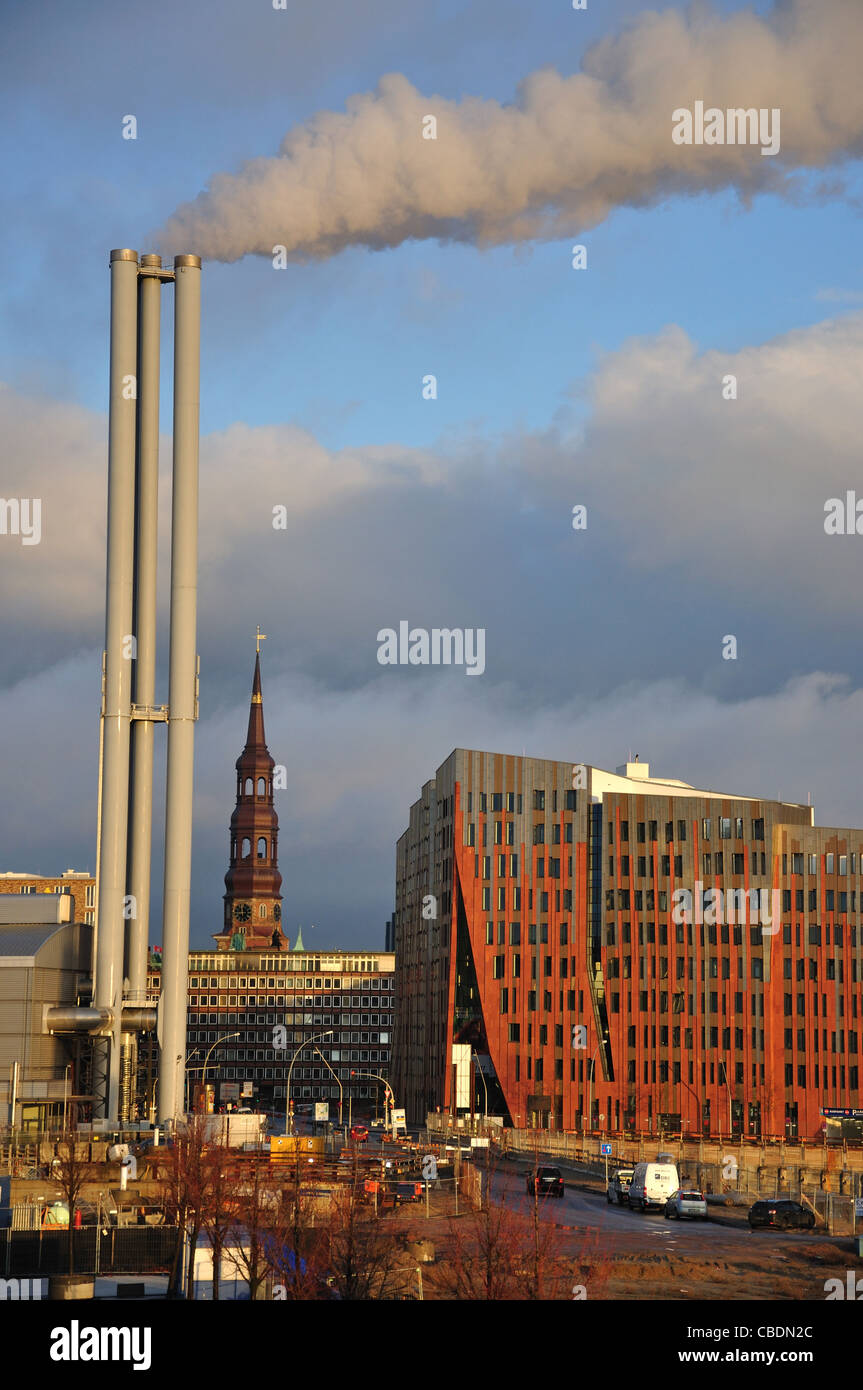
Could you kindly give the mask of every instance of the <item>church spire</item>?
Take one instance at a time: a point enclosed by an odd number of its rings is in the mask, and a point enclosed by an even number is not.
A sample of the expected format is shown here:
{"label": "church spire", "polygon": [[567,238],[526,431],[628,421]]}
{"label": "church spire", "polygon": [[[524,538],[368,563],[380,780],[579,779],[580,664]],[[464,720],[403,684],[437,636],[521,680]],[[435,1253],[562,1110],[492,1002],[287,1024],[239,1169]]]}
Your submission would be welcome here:
{"label": "church spire", "polygon": [[260,657],[260,641],[266,636],[258,630],[255,663],[246,744],[236,763],[237,778],[236,805],[230,824],[230,866],[225,878],[226,889],[223,931],[215,935],[220,949],[263,949],[286,950],[289,944],[281,929],[281,876],[278,869],[278,817],[274,807],[273,786],[274,761],[267,747],[264,729]]}

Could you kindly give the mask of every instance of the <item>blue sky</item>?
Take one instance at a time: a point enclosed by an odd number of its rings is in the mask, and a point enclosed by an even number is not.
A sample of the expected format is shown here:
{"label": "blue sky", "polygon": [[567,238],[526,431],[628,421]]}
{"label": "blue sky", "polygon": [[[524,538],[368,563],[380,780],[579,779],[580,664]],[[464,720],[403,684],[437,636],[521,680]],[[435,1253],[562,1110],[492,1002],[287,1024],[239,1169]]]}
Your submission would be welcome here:
{"label": "blue sky", "polygon": [[[641,720],[665,753],[668,775],[723,784],[737,757],[710,734],[731,710],[774,726],[774,702],[791,702],[827,818],[859,817],[839,763],[817,754],[827,710],[856,739],[861,662],[852,639],[857,556],[819,546],[821,499],[855,480],[856,395],[842,368],[859,351],[861,160],[842,153],[788,165],[794,188],[744,197],[730,186],[663,195],[538,240],[529,236],[483,250],[469,240],[410,239],[381,252],[358,245],[275,272],[267,259],[204,260],[202,375],[202,706],[195,850],[196,943],[218,928],[234,760],[242,745],[256,621],[268,630],[264,692],[272,751],[309,794],[317,765],[331,786],[311,810],[284,794],[282,847],[288,920],[319,921],[330,945],[376,941],[392,904],[394,843],[420,786],[455,745],[507,738],[512,749],[568,758],[569,731],[579,727],[584,761],[621,761]],[[528,74],[549,65],[569,77],[594,43],[644,19],[648,6],[487,3],[290,6],[284,13],[240,0],[154,2],[142,20],[104,3],[32,5],[6,0],[0,110],[6,131],[0,240],[8,272],[0,284],[0,376],[13,429],[3,490],[43,490],[55,524],[26,583],[8,546],[0,579],[27,598],[4,605],[1,755],[14,768],[25,704],[63,714],[77,747],[50,753],[52,774],[33,787],[31,812],[1,825],[9,866],[53,872],[61,862],[91,863],[95,804],[71,822],[57,804],[82,795],[96,739],[107,362],[108,250],[128,244],[143,252],[176,209],[249,158],[275,155],[285,134],[400,72],[428,99],[513,101]],[[407,615],[414,622],[487,626],[494,649],[482,682],[445,678],[411,689],[429,702],[423,733],[389,752],[372,825],[355,828],[388,718],[397,725],[408,672],[381,687],[373,635]],[[722,434],[695,399],[711,358],[744,364],[752,407],[743,433]],[[270,535],[254,537],[282,482],[296,493],[297,526],[277,555]],[[652,715],[662,681],[670,679],[701,742],[667,737]],[[772,740],[739,764],[767,796],[792,748]],[[590,500],[606,528],[573,553],[567,515],[573,501]],[[732,507],[754,490],[765,519],[726,515],[709,479],[727,467]],[[694,510],[666,529],[670,500],[701,484],[716,514]],[[324,706],[350,737],[335,770],[314,712]],[[733,669],[714,658],[723,631],[739,632],[746,657]],[[321,891],[316,866],[332,844],[345,871]],[[56,523],[78,486],[77,534],[61,539]],[[667,402],[650,387],[650,370],[668,354]],[[164,352],[163,429],[169,434],[170,356]],[[262,501],[257,519],[231,503],[235,492]],[[573,243],[588,246],[588,270],[571,270]],[[424,374],[437,375],[438,400],[421,399]],[[137,116],[138,139],[120,138],[125,114]],[[723,2],[714,14],[772,11]],[[820,326],[835,318],[851,326],[832,337]],[[851,156],[863,148],[849,115]],[[648,556],[638,518],[656,538]],[[822,677],[848,682],[840,698]]]}

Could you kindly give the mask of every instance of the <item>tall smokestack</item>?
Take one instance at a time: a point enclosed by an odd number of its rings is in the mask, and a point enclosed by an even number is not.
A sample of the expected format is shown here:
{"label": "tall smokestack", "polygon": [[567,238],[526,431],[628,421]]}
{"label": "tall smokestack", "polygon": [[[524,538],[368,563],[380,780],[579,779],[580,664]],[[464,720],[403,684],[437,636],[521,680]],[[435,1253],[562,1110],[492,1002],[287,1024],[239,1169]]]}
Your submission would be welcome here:
{"label": "tall smokestack", "polygon": [[158,526],[158,499],[161,284],[167,273],[161,271],[161,256],[150,254],[141,257],[139,274],[138,403],[134,625],[137,646],[133,695],[136,717],[132,723],[131,752],[128,891],[135,913],[129,919],[126,962],[130,1001],[142,1005],[146,995],[150,900],[154,726],[150,715],[155,701]]}
{"label": "tall smokestack", "polygon": [[186,1032],[193,796],[194,723],[197,713],[197,671],[196,638],[200,333],[200,258],[194,254],[175,257],[174,401],[169,710],[163,912],[163,944],[158,1115],[163,1122],[173,1123],[182,1111]]}
{"label": "tall smokestack", "polygon": [[131,697],[137,362],[137,302],[138,256],[135,250],[117,249],[111,252],[111,301],[108,520],[106,600],[105,675],[102,720],[103,749],[98,880],[97,884],[98,936],[94,966],[94,1005],[112,1010],[112,1030],[109,1043],[102,1037],[95,1046],[94,1118],[113,1118],[118,1115],[126,873]]}

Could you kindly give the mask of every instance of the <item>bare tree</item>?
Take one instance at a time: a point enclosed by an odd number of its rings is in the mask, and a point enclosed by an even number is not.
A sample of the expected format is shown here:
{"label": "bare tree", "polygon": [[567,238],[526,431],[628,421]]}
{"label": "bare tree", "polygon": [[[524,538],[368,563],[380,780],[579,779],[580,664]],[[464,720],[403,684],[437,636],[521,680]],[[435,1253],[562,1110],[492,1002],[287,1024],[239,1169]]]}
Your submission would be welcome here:
{"label": "bare tree", "polygon": [[206,1115],[192,1115],[183,1129],[175,1135],[170,1149],[163,1191],[166,1220],[173,1219],[179,1227],[180,1238],[169,1285],[169,1295],[177,1292],[179,1265],[183,1241],[188,1239],[190,1254],[186,1285],[186,1298],[194,1298],[194,1262],[198,1239],[203,1228],[204,1212],[207,1199],[207,1184],[206,1161],[207,1132]]}
{"label": "bare tree", "polygon": [[96,1167],[84,1154],[87,1148],[86,1144],[82,1143],[74,1130],[67,1129],[55,1144],[54,1157],[50,1166],[51,1179],[59,1186],[68,1210],[68,1273],[74,1274],[74,1240],[75,1216],[84,1184],[96,1180]]}

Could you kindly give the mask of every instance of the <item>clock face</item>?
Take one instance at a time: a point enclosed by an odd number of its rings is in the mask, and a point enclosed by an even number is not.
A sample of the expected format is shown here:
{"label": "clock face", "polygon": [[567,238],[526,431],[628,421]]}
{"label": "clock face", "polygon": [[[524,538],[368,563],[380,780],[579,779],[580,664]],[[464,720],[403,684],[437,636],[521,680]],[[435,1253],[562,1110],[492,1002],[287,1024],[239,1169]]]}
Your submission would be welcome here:
{"label": "clock face", "polygon": [[275,904],[273,911],[274,918],[277,922],[281,920],[281,908],[279,904]]}
{"label": "clock face", "polygon": [[245,903],[240,903],[235,906],[233,914],[236,920],[246,922],[250,920],[251,916],[251,908],[249,904]]}

